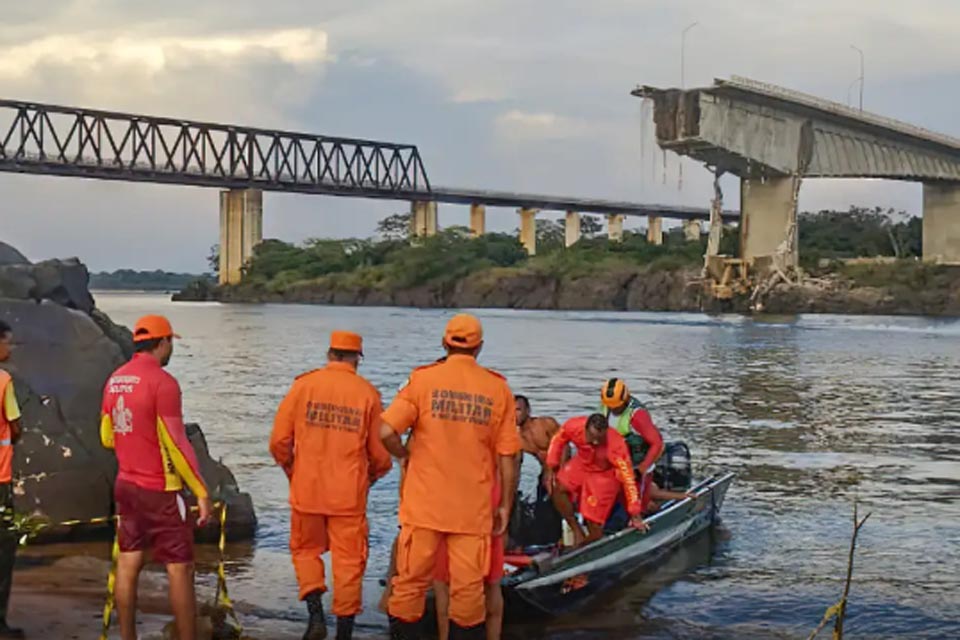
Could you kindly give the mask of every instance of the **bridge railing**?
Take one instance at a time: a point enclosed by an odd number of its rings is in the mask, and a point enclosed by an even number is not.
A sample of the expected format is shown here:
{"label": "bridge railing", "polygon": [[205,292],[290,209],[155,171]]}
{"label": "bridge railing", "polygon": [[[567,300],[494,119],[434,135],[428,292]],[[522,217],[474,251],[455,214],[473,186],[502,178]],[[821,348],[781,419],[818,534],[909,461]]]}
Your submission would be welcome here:
{"label": "bridge railing", "polygon": [[94,178],[189,184],[227,188],[240,188],[369,196],[430,195],[430,184],[416,146],[366,140],[325,136],[13,101],[0,99],[0,171],[50,174]]}

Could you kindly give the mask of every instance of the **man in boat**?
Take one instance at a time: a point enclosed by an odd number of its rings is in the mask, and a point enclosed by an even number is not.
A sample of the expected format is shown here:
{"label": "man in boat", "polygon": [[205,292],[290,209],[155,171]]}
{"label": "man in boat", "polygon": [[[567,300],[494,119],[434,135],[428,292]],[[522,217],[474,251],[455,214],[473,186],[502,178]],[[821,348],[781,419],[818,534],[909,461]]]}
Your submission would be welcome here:
{"label": "man in boat", "polygon": [[327,587],[322,553],[330,550],[333,573],[333,613],[337,616],[336,640],[351,640],[355,616],[360,612],[362,603],[362,583],[367,561],[368,527],[366,512],[368,492],[371,484],[391,470],[391,459],[380,439],[381,401],[379,391],[356,371],[363,355],[362,336],[348,331],[335,331],[331,334],[325,367],[298,376],[278,408],[270,441],[270,452],[290,480],[289,499],[291,508],[290,549],[299,587],[299,599],[306,602],[309,618],[304,640],[318,640],[328,636],[321,599]]}
{"label": "man in boat", "polygon": [[[619,497],[622,489],[627,511],[631,518],[630,525],[640,530],[646,530],[647,526],[643,521],[641,500],[631,465],[629,450],[623,437],[607,426],[607,417],[599,413],[569,419],[551,441],[547,459],[547,485],[551,490],[555,506],[572,529],[576,547],[602,537],[604,525]],[[578,452],[561,467],[563,449],[572,443]],[[584,532],[575,516],[574,501],[578,504],[582,516],[589,530]]]}
{"label": "man in boat", "polygon": [[[540,465],[538,481],[535,494],[523,501],[519,493],[512,512],[508,540],[508,549],[515,549],[530,545],[554,544],[562,536],[562,518],[554,506],[545,482],[546,459],[551,439],[560,429],[559,423],[551,417],[532,417],[530,403],[526,396],[516,394],[515,399],[517,410],[517,424],[521,437],[523,452],[534,456]],[[570,446],[563,451],[561,465],[570,457]],[[522,455],[517,462],[524,460]]]}
{"label": "man in boat", "polygon": [[654,424],[648,411],[636,397],[631,395],[626,385],[621,379],[611,378],[604,383],[601,389],[601,403],[598,410],[607,420],[609,427],[623,437],[629,449],[631,461],[637,476],[641,497],[651,491],[652,473],[655,463],[664,451],[664,443],[661,433]]}
{"label": "man in boat", "polygon": [[524,452],[535,456],[543,467],[545,463],[551,440],[560,429],[559,423],[553,417],[532,417],[529,399],[525,396],[517,394],[515,398],[516,408],[516,419]]}
{"label": "man in boat", "polygon": [[[451,594],[450,601],[451,636],[453,640],[481,639],[486,638],[484,580],[489,568],[491,535],[502,535],[506,529],[516,486],[516,456],[520,449],[513,395],[504,377],[479,365],[476,360],[483,346],[483,327],[475,317],[460,313],[448,322],[443,340],[447,359],[415,370],[382,417],[381,436],[387,449],[400,460],[408,458],[399,513],[401,528],[396,554],[397,575],[393,580],[388,606],[392,640],[419,640],[427,593],[432,581],[439,545],[446,544],[450,567]],[[503,495],[496,509],[491,508],[491,496],[498,467]],[[412,429],[413,441],[406,447],[399,436]]]}

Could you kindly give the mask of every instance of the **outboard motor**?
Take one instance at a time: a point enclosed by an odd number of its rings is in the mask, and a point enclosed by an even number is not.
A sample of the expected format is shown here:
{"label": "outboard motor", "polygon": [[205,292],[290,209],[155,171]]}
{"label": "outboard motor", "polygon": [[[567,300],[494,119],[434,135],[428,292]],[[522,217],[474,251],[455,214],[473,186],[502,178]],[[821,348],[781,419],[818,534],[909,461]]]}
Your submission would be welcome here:
{"label": "outboard motor", "polygon": [[662,489],[674,491],[684,491],[690,488],[692,484],[692,471],[690,451],[685,443],[677,441],[665,444],[664,451],[654,467],[654,482]]}

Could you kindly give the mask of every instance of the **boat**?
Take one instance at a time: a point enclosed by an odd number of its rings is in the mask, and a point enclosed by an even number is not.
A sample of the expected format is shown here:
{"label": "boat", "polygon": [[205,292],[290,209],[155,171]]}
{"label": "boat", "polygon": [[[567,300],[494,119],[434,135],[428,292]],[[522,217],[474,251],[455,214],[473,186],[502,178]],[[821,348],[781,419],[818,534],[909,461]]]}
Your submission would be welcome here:
{"label": "boat", "polygon": [[644,519],[650,530],[643,532],[630,528],[606,536],[585,546],[563,553],[552,547],[532,553],[511,555],[506,558],[511,570],[502,580],[508,615],[512,618],[533,615],[556,616],[572,612],[586,605],[597,596],[622,585],[630,576],[658,563],[682,544],[713,526],[718,519],[726,493],[735,476],[732,472],[710,477],[694,485],[690,490],[694,497],[665,503],[655,514]]}

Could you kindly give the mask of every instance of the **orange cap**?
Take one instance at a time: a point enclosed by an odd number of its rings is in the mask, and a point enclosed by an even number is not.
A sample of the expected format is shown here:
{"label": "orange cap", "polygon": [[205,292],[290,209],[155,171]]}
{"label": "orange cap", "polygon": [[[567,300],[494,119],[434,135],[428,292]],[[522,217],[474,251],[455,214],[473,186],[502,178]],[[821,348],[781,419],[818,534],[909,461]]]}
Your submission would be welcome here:
{"label": "orange cap", "polygon": [[444,343],[448,346],[457,348],[472,349],[478,347],[483,341],[483,330],[480,321],[475,317],[469,314],[456,314],[447,324],[444,337]]}
{"label": "orange cap", "polygon": [[356,333],[345,331],[332,331],[330,338],[330,348],[335,350],[355,352],[362,354],[362,337]]}
{"label": "orange cap", "polygon": [[173,331],[171,323],[166,317],[159,315],[148,315],[139,319],[135,325],[133,333],[133,338],[134,342],[166,338],[170,337],[177,338],[181,337]]}

